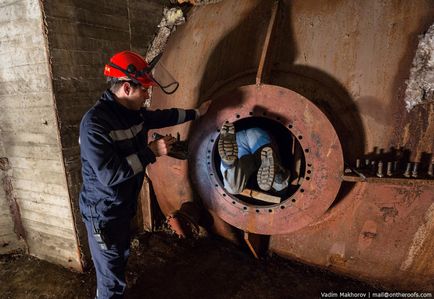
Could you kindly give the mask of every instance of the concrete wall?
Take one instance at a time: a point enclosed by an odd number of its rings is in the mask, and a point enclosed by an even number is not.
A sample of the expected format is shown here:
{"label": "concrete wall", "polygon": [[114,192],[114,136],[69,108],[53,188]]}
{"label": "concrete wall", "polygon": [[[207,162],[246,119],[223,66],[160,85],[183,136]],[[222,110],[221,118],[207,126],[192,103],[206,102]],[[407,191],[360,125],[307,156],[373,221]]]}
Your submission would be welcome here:
{"label": "concrete wall", "polygon": [[[9,252],[15,250],[20,247],[18,242],[19,238],[14,232],[14,227],[11,213],[9,209],[9,206],[4,188],[0,188],[0,254]],[[5,176],[4,171],[0,171],[0,181],[4,181],[3,180]]]}
{"label": "concrete wall", "polygon": [[44,1],[44,11],[48,35],[48,43],[52,74],[53,89],[59,118],[59,127],[61,139],[61,144],[68,183],[68,190],[73,209],[79,242],[81,251],[85,257],[84,261],[90,262],[85,229],[80,216],[78,206],[78,197],[81,185],[81,167],[78,142],[79,126],[81,118],[85,111],[95,103],[106,86],[102,72],[105,63],[114,51],[129,49],[129,32],[128,13],[125,1],[110,1],[110,5],[100,1],[100,5],[94,1],[74,1]]}
{"label": "concrete wall", "polygon": [[87,1],[61,0],[63,1],[47,1],[43,2],[49,51],[52,72],[53,88],[58,115],[61,144],[68,183],[68,189],[73,208],[80,246],[86,260],[89,261],[86,232],[79,213],[78,204],[79,193],[81,186],[81,167],[78,140],[80,121],[83,115],[98,99],[107,86],[103,74],[103,68],[113,54],[122,50],[131,49],[144,55],[160,20],[163,7],[162,1],[126,1],[122,0],[104,1]]}
{"label": "concrete wall", "polygon": [[[4,150],[4,155],[10,163],[12,180],[13,196],[19,207],[29,253],[35,256],[80,270],[81,267],[71,210],[65,173],[62,161],[62,155],[58,135],[57,115],[53,103],[53,90],[51,84],[46,45],[42,24],[42,14],[39,0],[8,1],[4,0],[0,2],[0,20],[1,24],[0,37],[1,44],[0,55],[0,102],[2,109],[0,120],[0,137]],[[0,214],[3,221],[11,215]],[[0,193],[3,203],[5,197]]]}
{"label": "concrete wall", "polygon": [[[78,136],[81,117],[98,99],[102,91],[106,88],[105,79],[102,73],[104,65],[114,53],[128,48],[144,54],[160,20],[164,2],[160,1],[118,0],[109,1],[69,0],[49,1],[27,0],[18,1],[0,0],[0,103],[2,107],[0,118],[0,157],[9,163],[10,168],[0,172],[0,179],[8,178],[12,189],[7,195],[4,188],[0,188],[0,240],[3,253],[19,248],[25,248],[33,255],[80,271],[89,259],[86,236],[78,209],[78,196],[81,185],[81,166],[79,156]],[[19,240],[14,230],[23,236],[25,240]],[[16,208],[11,215],[10,205]]]}
{"label": "concrete wall", "polygon": [[19,221],[20,217],[14,217],[16,213],[11,213],[14,211],[13,206],[13,197],[9,194],[6,191],[11,179],[10,175],[11,171],[9,167],[8,159],[5,158],[4,148],[0,139],[0,211],[0,254],[10,253],[11,252],[25,250],[25,245],[24,240],[19,230],[22,226],[15,227],[14,219]]}

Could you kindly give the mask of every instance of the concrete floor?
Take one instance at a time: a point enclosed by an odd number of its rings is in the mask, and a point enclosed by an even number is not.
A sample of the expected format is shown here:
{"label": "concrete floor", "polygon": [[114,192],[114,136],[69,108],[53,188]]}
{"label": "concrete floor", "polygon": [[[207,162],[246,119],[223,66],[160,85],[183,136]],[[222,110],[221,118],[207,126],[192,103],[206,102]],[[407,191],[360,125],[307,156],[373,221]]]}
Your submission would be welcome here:
{"label": "concrete floor", "polygon": [[[125,298],[294,298],[321,298],[321,292],[360,292],[379,291],[379,288],[351,279],[339,276],[327,271],[288,261],[276,256],[268,257],[263,260],[256,260],[246,251],[219,239],[205,238],[194,240],[181,240],[162,232],[144,234],[136,237],[127,270],[128,292]],[[83,274],[72,272],[64,268],[21,254],[0,256],[0,298],[93,298],[95,290],[95,279],[93,270]]]}

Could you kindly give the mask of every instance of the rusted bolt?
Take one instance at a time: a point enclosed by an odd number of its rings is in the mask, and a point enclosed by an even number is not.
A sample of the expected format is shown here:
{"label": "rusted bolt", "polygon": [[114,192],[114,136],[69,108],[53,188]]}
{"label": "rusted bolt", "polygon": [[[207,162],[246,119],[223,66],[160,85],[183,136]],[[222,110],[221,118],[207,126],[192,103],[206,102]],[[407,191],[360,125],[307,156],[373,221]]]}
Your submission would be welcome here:
{"label": "rusted bolt", "polygon": [[371,161],[371,171],[375,173],[377,169],[375,168],[377,168],[376,165],[376,161]]}
{"label": "rusted bolt", "polygon": [[392,176],[393,172],[392,174],[392,169],[393,163],[389,161],[388,163],[387,161],[387,176]]}
{"label": "rusted bolt", "polygon": [[367,168],[370,164],[370,160],[369,159],[365,159],[365,165]]}
{"label": "rusted bolt", "polygon": [[398,171],[398,167],[399,163],[398,161],[394,161],[393,164],[393,172],[397,173],[396,172]]}
{"label": "rusted bolt", "polygon": [[418,176],[418,164],[420,163],[415,162],[413,166],[412,176],[413,178],[417,178]]}
{"label": "rusted bolt", "polygon": [[377,169],[377,174],[376,172],[377,177],[381,177],[380,178],[384,176],[383,171],[383,162],[381,161],[379,161]]}
{"label": "rusted bolt", "polygon": [[404,173],[404,176],[408,178],[412,175],[410,174],[411,168],[411,162],[408,162],[406,165],[406,169]]}
{"label": "rusted bolt", "polygon": [[356,159],[356,168],[360,168],[360,163],[361,163],[360,159]]}

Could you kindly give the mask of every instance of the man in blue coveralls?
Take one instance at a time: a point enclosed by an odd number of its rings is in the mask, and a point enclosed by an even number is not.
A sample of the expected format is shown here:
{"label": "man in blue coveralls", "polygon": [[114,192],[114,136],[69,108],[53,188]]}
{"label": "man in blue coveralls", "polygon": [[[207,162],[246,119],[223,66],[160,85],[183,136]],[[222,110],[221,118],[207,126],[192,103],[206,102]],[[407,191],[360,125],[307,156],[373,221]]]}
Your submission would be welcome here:
{"label": "man in blue coveralls", "polygon": [[124,51],[114,55],[105,67],[104,73],[110,84],[110,88],[103,93],[100,99],[83,117],[80,127],[80,142],[83,183],[80,195],[80,209],[88,234],[89,244],[97,276],[97,298],[122,298],[126,287],[125,268],[129,254],[130,240],[130,222],[136,211],[138,194],[143,182],[145,169],[148,164],[156,162],[156,158],[167,154],[176,139],[169,136],[148,143],[147,137],[149,129],[171,126],[196,119],[208,109],[204,104],[198,110],[170,109],[152,111],[142,107],[148,98],[148,88],[156,84],[164,90],[163,85],[150,74],[151,66],[140,55],[129,51]]}

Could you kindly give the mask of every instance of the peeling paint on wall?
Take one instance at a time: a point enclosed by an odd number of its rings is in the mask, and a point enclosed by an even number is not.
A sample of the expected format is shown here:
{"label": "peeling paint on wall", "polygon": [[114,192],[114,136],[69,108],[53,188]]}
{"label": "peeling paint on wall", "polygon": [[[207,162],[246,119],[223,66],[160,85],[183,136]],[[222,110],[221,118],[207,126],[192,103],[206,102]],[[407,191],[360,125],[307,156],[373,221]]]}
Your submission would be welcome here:
{"label": "peeling paint on wall", "polygon": [[163,52],[168,40],[169,36],[176,30],[176,26],[180,25],[185,23],[185,18],[183,12],[180,8],[173,8],[169,9],[164,7],[163,17],[158,27],[159,29],[147,52],[146,56],[146,60],[149,62],[158,55]]}
{"label": "peeling paint on wall", "polygon": [[425,103],[430,101],[434,101],[434,24],[430,26],[427,32],[419,37],[419,43],[413,62],[413,66],[410,71],[410,75],[409,80],[406,80],[407,86],[405,93],[405,101],[407,110],[410,111],[414,106]]}

